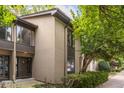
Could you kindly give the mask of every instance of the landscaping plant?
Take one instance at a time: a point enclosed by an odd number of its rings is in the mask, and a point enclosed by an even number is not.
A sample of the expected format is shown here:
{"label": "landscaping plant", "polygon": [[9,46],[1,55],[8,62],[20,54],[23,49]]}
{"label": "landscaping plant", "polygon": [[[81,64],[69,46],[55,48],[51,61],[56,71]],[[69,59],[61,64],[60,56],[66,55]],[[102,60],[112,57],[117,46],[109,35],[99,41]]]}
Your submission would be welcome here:
{"label": "landscaping plant", "polygon": [[75,88],[92,88],[96,87],[101,84],[107,81],[108,79],[108,72],[86,72],[82,74],[72,74],[67,77],[66,87]]}
{"label": "landscaping plant", "polygon": [[93,59],[98,58],[104,59],[110,62],[115,56],[117,57],[124,54],[124,24],[124,6],[119,6],[101,5],[98,5],[94,6],[78,6],[79,10],[76,15],[72,12],[73,16],[72,26],[73,25],[75,39],[76,39],[80,40],[81,44],[81,55],[82,61],[80,62],[84,65],[81,65],[81,72],[86,72],[88,66],[92,61]]}
{"label": "landscaping plant", "polygon": [[105,71],[110,72],[111,69],[110,66],[109,62],[104,61],[100,61],[99,63],[98,61],[98,70],[101,71]]}

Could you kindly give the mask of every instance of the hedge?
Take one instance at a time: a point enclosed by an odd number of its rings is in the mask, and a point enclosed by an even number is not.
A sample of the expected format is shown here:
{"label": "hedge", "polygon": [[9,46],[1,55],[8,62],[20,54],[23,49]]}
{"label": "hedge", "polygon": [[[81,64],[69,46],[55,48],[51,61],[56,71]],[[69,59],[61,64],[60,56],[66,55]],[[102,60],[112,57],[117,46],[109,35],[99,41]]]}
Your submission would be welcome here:
{"label": "hedge", "polygon": [[66,81],[67,79],[66,83],[66,87],[75,88],[93,88],[103,83],[108,80],[108,72],[86,72],[82,74],[71,74],[67,76]]}
{"label": "hedge", "polygon": [[110,72],[110,66],[109,62],[104,61],[100,61],[98,64],[98,67],[99,71],[106,71]]}

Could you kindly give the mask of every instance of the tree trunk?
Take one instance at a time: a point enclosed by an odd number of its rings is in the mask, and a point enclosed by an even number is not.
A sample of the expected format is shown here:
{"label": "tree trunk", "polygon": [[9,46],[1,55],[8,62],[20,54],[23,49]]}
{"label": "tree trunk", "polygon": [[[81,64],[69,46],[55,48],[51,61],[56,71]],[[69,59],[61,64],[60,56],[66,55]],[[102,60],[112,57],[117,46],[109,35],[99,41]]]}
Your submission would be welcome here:
{"label": "tree trunk", "polygon": [[86,72],[87,68],[91,62],[93,58],[93,57],[86,55],[84,56],[83,65],[81,71],[82,72]]}

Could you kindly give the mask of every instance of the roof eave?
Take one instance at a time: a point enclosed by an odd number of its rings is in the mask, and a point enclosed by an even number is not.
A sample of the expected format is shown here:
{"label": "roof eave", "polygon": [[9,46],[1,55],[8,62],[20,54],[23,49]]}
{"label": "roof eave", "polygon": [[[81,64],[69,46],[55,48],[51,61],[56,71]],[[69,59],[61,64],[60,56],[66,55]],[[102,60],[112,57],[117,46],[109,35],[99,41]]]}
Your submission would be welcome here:
{"label": "roof eave", "polygon": [[71,19],[59,9],[57,8],[54,9],[48,10],[37,13],[27,15],[19,17],[23,19],[34,17],[47,15],[51,15],[56,17],[62,21],[67,24],[70,24]]}
{"label": "roof eave", "polygon": [[70,25],[71,23],[70,24],[71,19],[63,14],[62,13],[61,11],[58,11],[52,15],[56,17],[59,19],[65,23],[65,24]]}
{"label": "roof eave", "polygon": [[33,31],[35,31],[38,27],[38,26],[24,20],[20,18],[18,18],[13,22],[16,24],[27,28]]}

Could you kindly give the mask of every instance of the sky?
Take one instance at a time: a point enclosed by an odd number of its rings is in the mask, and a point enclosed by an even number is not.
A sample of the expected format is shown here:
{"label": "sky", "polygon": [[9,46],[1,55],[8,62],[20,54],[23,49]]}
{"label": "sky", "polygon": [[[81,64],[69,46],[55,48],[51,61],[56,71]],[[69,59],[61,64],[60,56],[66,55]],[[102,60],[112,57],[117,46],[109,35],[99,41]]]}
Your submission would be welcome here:
{"label": "sky", "polygon": [[62,10],[65,14],[71,18],[72,18],[70,11],[71,8],[74,12],[75,13],[76,13],[78,9],[76,5],[56,5],[56,7]]}
{"label": "sky", "polygon": [[[77,13],[77,9],[78,11],[77,5],[55,5],[55,7],[60,9],[68,16],[72,19],[72,16],[70,10],[72,9],[74,13]],[[29,8],[30,8],[30,7],[29,6]]]}

